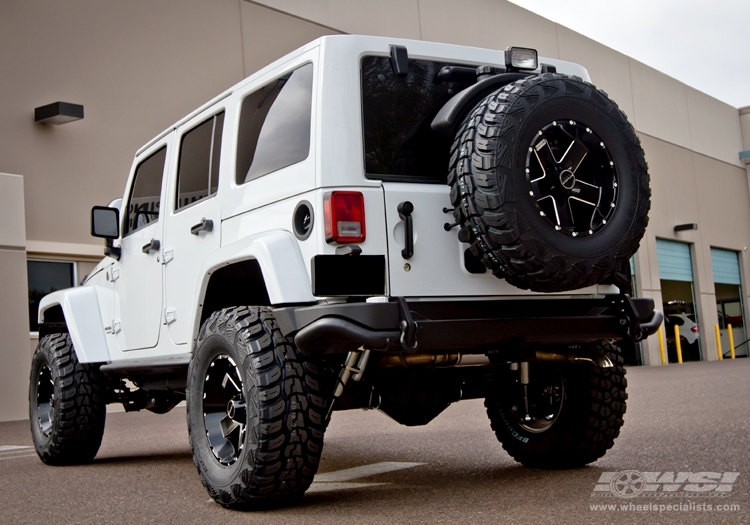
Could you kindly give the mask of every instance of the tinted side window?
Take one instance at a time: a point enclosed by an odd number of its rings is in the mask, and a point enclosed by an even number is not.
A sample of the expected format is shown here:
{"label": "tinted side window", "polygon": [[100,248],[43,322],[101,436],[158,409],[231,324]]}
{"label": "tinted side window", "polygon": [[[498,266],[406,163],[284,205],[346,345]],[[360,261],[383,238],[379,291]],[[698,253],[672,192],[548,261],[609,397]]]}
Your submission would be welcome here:
{"label": "tinted side window", "polygon": [[166,145],[139,164],[136,169],[135,176],[127,208],[127,215],[124,230],[126,235],[158,220],[162,180],[166,157]]}
{"label": "tinted side window", "polygon": [[218,185],[218,179],[224,112],[221,112],[202,123],[186,133],[181,140],[175,209],[177,210],[216,193]]}
{"label": "tinted side window", "polygon": [[247,96],[242,104],[239,128],[236,179],[238,185],[306,159],[309,153],[311,120],[313,64],[307,64],[279,78]]}

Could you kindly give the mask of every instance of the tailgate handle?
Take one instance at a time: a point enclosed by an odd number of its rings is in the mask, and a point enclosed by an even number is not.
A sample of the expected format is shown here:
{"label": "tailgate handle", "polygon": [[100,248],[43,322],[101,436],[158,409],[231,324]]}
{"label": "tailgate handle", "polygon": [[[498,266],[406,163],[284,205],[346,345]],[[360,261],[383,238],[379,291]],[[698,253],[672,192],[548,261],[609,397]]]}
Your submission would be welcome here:
{"label": "tailgate handle", "polygon": [[405,201],[398,204],[397,210],[400,218],[405,222],[405,246],[401,252],[404,259],[408,259],[412,257],[414,253],[413,232],[413,224],[411,215],[414,210],[414,205],[409,201]]}

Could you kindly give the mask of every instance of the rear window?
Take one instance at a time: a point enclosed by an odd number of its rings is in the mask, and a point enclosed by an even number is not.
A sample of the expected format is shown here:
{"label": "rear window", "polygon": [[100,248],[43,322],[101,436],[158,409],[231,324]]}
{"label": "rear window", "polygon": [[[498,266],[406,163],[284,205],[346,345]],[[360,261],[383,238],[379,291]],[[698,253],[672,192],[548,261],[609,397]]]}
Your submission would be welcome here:
{"label": "rear window", "polygon": [[395,77],[388,57],[364,56],[361,63],[361,72],[363,103],[363,124],[365,169],[367,178],[399,182],[445,183],[448,169],[451,140],[431,132],[430,124],[441,107],[454,95],[470,85],[464,83],[438,81],[436,76],[442,67],[456,64],[423,60],[409,60],[409,74],[405,77]]}

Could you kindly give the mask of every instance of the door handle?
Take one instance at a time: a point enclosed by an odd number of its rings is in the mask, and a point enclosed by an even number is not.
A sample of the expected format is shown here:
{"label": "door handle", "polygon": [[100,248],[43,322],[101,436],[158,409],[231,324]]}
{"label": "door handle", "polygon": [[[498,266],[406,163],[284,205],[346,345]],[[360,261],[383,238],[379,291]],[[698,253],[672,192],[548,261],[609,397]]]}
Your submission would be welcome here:
{"label": "door handle", "polygon": [[397,209],[399,216],[405,223],[405,246],[401,251],[403,259],[408,259],[412,257],[414,253],[413,234],[413,224],[411,215],[414,210],[413,204],[409,201],[405,201],[398,204]]}
{"label": "door handle", "polygon": [[194,235],[198,235],[202,231],[211,232],[213,228],[213,221],[204,217],[201,222],[191,227],[190,233]]}
{"label": "door handle", "polygon": [[160,248],[160,241],[156,239],[151,239],[151,241],[147,244],[142,247],[142,252],[147,254],[151,252],[152,251],[158,251]]}

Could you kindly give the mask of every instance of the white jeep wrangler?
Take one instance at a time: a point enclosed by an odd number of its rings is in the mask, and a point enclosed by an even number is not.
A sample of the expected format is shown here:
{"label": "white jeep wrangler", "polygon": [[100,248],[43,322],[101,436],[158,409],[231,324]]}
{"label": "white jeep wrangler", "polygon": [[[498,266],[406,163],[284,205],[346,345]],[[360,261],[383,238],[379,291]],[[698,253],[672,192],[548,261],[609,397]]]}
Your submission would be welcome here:
{"label": "white jeep wrangler", "polygon": [[163,414],[185,399],[194,462],[210,495],[225,507],[251,507],[297,501],[314,479],[331,410],[378,408],[404,425],[425,425],[454,401],[483,397],[492,426],[504,448],[522,464],[543,468],[579,467],[603,456],[619,433],[627,395],[623,356],[663,321],[650,299],[631,299],[629,262],[646,228],[650,194],[646,162],[635,132],[615,103],[589,83],[583,66],[555,60],[539,61],[534,50],[514,47],[504,51],[377,37],[335,36],[318,39],[252,75],[164,131],[137,152],[123,198],[92,210],[92,235],[106,239],[105,257],[79,287],[49,294],[39,304],[40,342],[33,359],[30,386],[30,421],[37,452],[46,464],[70,464],[93,460],[102,440],[107,402]]}

